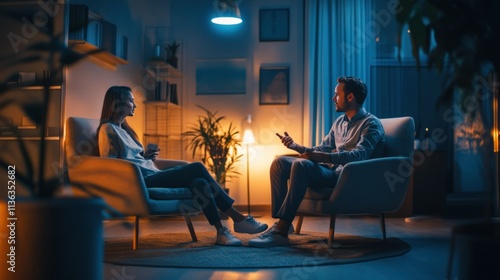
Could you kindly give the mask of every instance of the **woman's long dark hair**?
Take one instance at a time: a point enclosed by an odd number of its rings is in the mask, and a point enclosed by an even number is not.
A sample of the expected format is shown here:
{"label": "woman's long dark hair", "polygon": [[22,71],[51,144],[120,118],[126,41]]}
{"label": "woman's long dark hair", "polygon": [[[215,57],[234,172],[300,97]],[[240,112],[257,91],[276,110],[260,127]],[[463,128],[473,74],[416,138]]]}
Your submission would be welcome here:
{"label": "woman's long dark hair", "polygon": [[[107,91],[105,95],[101,115],[99,125],[97,129],[97,135],[99,135],[99,130],[102,124],[115,121],[123,117],[123,107],[129,96],[128,93],[131,92],[131,88],[124,86],[111,86]],[[135,131],[129,125],[125,119],[121,125],[121,126],[129,135],[139,143],[139,139]]]}

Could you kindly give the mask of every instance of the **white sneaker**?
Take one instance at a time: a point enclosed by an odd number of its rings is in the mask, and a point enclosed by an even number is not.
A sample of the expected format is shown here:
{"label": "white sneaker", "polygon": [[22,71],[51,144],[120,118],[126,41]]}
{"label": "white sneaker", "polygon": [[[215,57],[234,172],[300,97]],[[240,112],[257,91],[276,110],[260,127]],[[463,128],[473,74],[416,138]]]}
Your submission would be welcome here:
{"label": "white sneaker", "polygon": [[258,238],[251,239],[248,241],[248,245],[255,247],[266,247],[283,246],[290,245],[290,242],[288,237],[283,237],[282,235],[278,234],[278,232],[275,228],[271,228],[262,234],[257,237]]}
{"label": "white sneaker", "polygon": [[[291,224],[288,231],[288,234],[292,234],[294,233],[294,229],[293,224]],[[270,229],[276,229],[277,225],[277,223],[276,221]]]}
{"label": "white sneaker", "polygon": [[231,246],[241,246],[243,245],[242,241],[238,239],[230,233],[230,232],[226,227],[222,227],[218,230],[216,240],[216,244],[220,245]]}
{"label": "white sneaker", "polygon": [[268,225],[263,223],[257,222],[253,217],[249,215],[247,218],[240,222],[235,222],[234,225],[234,231],[240,233],[249,233],[251,234],[261,232],[267,229]]}

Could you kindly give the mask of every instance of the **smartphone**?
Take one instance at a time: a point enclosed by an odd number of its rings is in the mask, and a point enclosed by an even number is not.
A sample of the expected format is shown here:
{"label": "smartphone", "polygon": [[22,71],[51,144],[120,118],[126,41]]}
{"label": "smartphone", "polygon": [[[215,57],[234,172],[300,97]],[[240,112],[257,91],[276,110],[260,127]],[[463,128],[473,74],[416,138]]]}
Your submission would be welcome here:
{"label": "smartphone", "polygon": [[145,151],[153,150],[153,151],[157,149],[158,145],[153,143],[148,143]]}

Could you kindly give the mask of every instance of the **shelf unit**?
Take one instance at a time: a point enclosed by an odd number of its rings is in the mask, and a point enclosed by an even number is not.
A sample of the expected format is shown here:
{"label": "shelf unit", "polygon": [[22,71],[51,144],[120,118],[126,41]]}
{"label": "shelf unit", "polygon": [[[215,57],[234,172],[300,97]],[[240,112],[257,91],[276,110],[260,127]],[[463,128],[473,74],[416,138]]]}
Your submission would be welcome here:
{"label": "shelf unit", "polygon": [[[53,72],[47,78],[48,66],[44,60],[27,60],[1,69],[0,70],[1,81],[8,81],[1,85],[3,91],[0,97],[0,103],[4,105],[0,111],[1,120],[0,127],[0,160],[7,165],[16,165],[16,176],[36,179],[41,171],[39,161],[41,142],[41,135],[44,135],[45,143],[44,177],[47,179],[56,177],[61,179],[63,151],[62,146],[62,134],[64,94],[63,77],[63,72]],[[1,12],[12,16],[0,18],[0,25],[4,27],[0,32],[0,36],[7,39],[9,34],[16,34],[20,36],[27,36],[22,31],[26,24],[26,19],[31,20],[44,11],[37,1],[13,2],[3,2],[0,6]],[[39,31],[30,35],[28,44],[11,45],[9,40],[4,40],[0,45],[0,56],[5,57],[14,57],[28,45],[47,41],[46,35]],[[45,83],[50,83],[49,90],[49,101],[47,130],[42,132],[40,127],[30,121],[30,115],[36,112],[43,102],[44,98]],[[65,5],[58,5],[59,13],[53,16],[47,16],[47,20],[53,25],[55,34],[63,33],[66,14]],[[28,194],[23,181],[18,179],[16,186],[16,195],[23,196]],[[30,73],[30,81],[15,79],[17,75],[21,76],[21,72]]]}
{"label": "shelf unit", "polygon": [[128,64],[128,61],[116,56],[97,47],[85,41],[81,40],[70,40],[68,43],[73,49],[81,53],[90,53],[87,59],[103,68],[115,71],[118,65],[123,65]]}
{"label": "shelf unit", "polygon": [[149,63],[146,68],[146,69],[150,75],[158,79],[169,80],[178,80],[182,78],[182,72],[177,69],[169,64],[165,62],[161,61],[152,61],[154,62],[149,62]]}
{"label": "shelf unit", "polygon": [[[85,58],[103,68],[114,71],[118,65],[129,64],[126,60],[116,55],[117,45],[117,27],[112,23],[107,21],[102,17],[89,10],[86,5],[78,4],[69,4],[69,29],[71,30],[68,35],[68,45],[78,52],[85,54],[90,54]],[[127,48],[125,45],[120,48]],[[121,45],[123,42],[119,42]]]}
{"label": "shelf unit", "polygon": [[[145,121],[144,144],[151,143],[156,143],[161,151],[159,157],[177,159],[182,159],[184,146],[182,134],[183,130],[182,125],[182,112],[181,99],[182,73],[178,70],[164,62],[150,62],[146,68],[147,74],[156,81],[156,86],[149,94],[148,101],[144,102],[146,112],[145,117]],[[161,91],[160,96],[157,92]]]}
{"label": "shelf unit", "polygon": [[[46,179],[56,176],[63,181],[64,161],[63,136],[65,85],[64,71],[53,72],[47,77],[49,70],[45,60],[27,60],[0,69],[0,80],[7,82],[1,86],[0,102],[2,106],[0,113],[0,161],[7,165],[16,165],[16,172],[21,175],[38,177],[40,171],[39,162],[41,135],[45,135],[45,166],[44,171]],[[27,46],[39,42],[47,42],[47,35],[39,31],[46,30],[35,24],[38,32],[25,33],[26,26],[33,26],[32,20],[42,18],[53,26],[54,34],[65,34],[59,37],[61,42],[82,53],[90,53],[86,58],[104,69],[115,70],[118,65],[128,64],[127,61],[113,54],[116,50],[116,26],[109,22],[105,22],[106,33],[100,44],[100,48],[80,38],[69,40],[71,27],[70,4],[56,4],[58,13],[43,18],[45,11],[37,1],[5,1],[0,4],[1,13],[10,16],[0,17],[0,25],[5,28],[0,30],[0,36],[7,39],[15,33],[20,39],[15,44],[6,39],[0,42],[0,56],[5,57],[13,57]],[[50,79],[50,95],[48,115],[49,117],[47,130],[42,132],[40,128],[32,124],[29,120],[34,111],[32,105],[36,103],[41,104],[44,96],[42,84],[46,83]],[[29,81],[16,78],[16,74],[21,77],[21,72],[29,72]],[[19,188],[19,194],[23,195],[24,188]],[[90,14],[92,20],[96,19],[96,15]],[[24,106],[30,103],[32,107]],[[20,180],[19,187],[23,187]],[[88,22],[78,22],[84,24]]]}

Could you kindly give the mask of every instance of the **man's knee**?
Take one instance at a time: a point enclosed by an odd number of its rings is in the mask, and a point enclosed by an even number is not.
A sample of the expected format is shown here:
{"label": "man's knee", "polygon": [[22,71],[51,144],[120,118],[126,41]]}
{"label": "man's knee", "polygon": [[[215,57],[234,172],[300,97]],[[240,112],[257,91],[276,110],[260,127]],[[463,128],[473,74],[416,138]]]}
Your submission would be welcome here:
{"label": "man's knee", "polygon": [[295,161],[294,161],[292,165],[292,172],[296,170],[306,170],[314,166],[315,164],[315,163],[309,160],[305,159],[299,159]]}
{"label": "man's knee", "polygon": [[282,169],[290,168],[290,167],[295,160],[296,159],[288,156],[277,156],[273,161],[271,165],[271,170]]}

